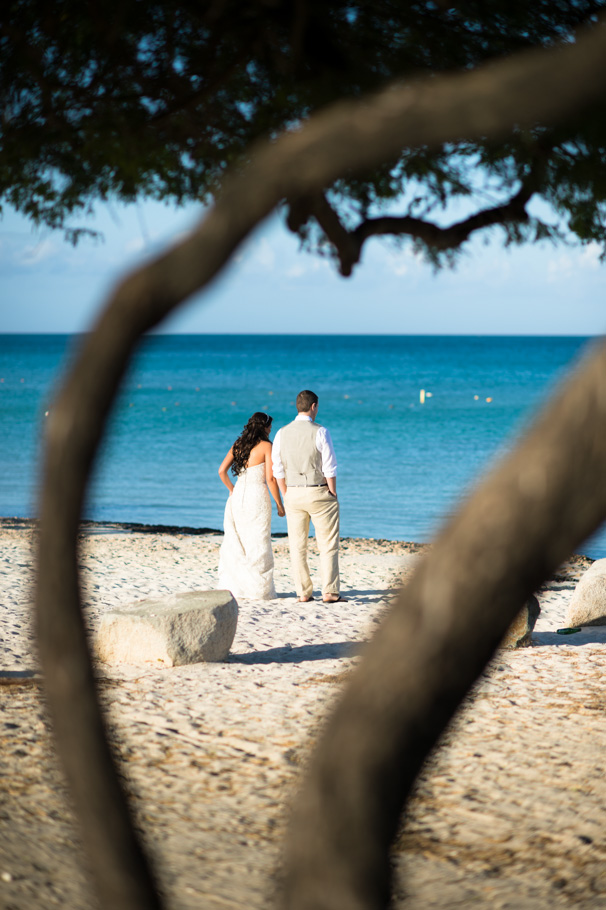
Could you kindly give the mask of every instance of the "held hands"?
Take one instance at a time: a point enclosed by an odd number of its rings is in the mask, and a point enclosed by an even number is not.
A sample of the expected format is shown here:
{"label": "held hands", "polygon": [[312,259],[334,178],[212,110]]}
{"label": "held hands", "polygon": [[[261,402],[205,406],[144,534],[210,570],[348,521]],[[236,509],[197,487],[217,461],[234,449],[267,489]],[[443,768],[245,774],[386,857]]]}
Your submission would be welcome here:
{"label": "held hands", "polygon": [[285,510],[283,504],[277,504],[277,513],[279,517],[284,517],[285,515]]}

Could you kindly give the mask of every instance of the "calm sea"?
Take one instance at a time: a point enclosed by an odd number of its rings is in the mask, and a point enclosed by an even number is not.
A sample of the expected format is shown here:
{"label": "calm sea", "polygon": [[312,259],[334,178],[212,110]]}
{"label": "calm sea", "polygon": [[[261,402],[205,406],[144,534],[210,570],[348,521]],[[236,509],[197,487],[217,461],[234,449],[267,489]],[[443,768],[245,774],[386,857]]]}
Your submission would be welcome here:
{"label": "calm sea", "polygon": [[[579,355],[589,339],[550,337],[229,336],[153,336],[144,340],[120,396],[92,486],[85,517],[97,520],[221,528],[226,492],[216,473],[220,462],[252,412],[266,409],[274,418],[274,430],[294,417],[294,399],[300,388],[312,388],[320,397],[319,421],[330,428],[339,462],[338,480],[343,535],[427,541],[495,454],[510,446],[533,412]],[[74,336],[0,335],[0,516],[35,516],[41,431],[57,383],[79,338]],[[606,556],[606,533],[602,531],[582,548],[593,557]],[[285,531],[285,522],[274,515],[273,531]],[[426,394],[424,405],[419,401],[422,388]]]}

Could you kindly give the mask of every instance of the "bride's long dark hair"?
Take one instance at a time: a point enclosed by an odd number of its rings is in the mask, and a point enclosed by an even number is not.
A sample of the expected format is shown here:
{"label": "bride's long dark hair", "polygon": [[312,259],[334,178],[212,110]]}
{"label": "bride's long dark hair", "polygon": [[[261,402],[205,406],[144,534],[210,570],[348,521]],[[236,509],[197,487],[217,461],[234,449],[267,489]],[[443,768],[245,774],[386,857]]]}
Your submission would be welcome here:
{"label": "bride's long dark hair", "polygon": [[261,441],[268,441],[273,418],[263,412],[255,412],[250,418],[245,426],[241,435],[237,438],[232,447],[233,459],[233,463],[231,469],[235,475],[239,475],[246,467],[252,449]]}

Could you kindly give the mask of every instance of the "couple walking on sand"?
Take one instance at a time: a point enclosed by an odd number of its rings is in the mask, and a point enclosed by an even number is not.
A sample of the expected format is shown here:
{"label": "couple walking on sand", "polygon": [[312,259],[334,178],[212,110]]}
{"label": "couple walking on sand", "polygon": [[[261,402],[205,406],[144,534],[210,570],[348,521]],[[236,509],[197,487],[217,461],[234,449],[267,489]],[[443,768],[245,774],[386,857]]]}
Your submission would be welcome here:
{"label": "couple walking on sand", "polygon": [[[338,558],[339,544],[339,504],[336,492],[336,457],[328,429],[316,423],[319,396],[306,389],[296,397],[297,418],[277,432],[273,445],[269,439],[273,418],[263,412],[254,413],[220,465],[219,474],[230,494],[225,510],[224,537],[220,552],[218,585],[241,597],[256,599],[272,599],[276,597],[273,573],[274,562],[271,544],[271,493],[280,516],[286,515],[293,576],[298,600],[304,603],[314,599],[307,555],[309,524],[313,522],[319,551],[323,600],[329,603],[341,601]],[[228,474],[230,468],[237,479],[234,486]]]}

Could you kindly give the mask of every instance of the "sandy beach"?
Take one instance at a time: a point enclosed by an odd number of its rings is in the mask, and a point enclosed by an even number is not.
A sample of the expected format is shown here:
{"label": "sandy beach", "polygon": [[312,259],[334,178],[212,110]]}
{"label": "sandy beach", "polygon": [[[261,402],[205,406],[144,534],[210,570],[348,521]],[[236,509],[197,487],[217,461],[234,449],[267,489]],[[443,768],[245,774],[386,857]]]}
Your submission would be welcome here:
{"label": "sandy beach", "polygon": [[[297,603],[291,583],[286,539],[274,538],[278,599],[263,603],[241,600],[237,635],[228,662],[166,669],[96,665],[111,741],[146,844],[154,859],[168,906],[185,909],[203,906],[266,908],[271,901],[289,805],[322,722],[401,579],[413,571],[425,548],[411,543],[354,539],[342,540],[341,573],[347,604]],[[489,908],[606,907],[605,761],[606,743],[606,629],[592,628],[571,636],[558,636],[574,586],[591,560],[575,556],[537,593],[542,607],[531,647],[499,653],[468,699],[422,775],[395,848],[396,905],[416,908],[476,906]],[[29,522],[0,521],[0,905],[15,910],[49,907],[93,908],[85,861],[49,730],[30,625],[33,528]],[[102,612],[147,596],[215,587],[220,534],[145,533],[118,526],[91,526],[81,540],[86,622],[93,634]],[[312,571],[318,579],[317,552],[312,544]]]}

